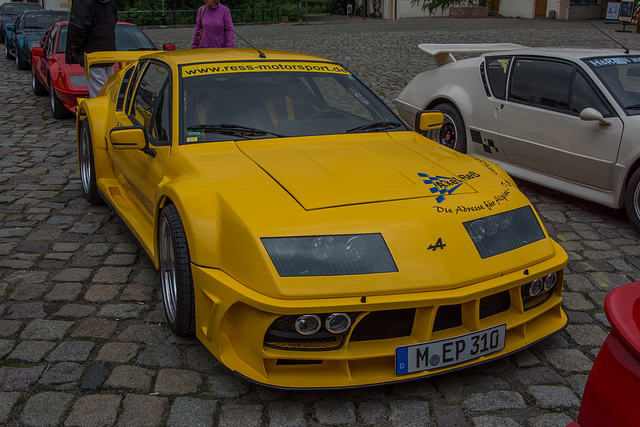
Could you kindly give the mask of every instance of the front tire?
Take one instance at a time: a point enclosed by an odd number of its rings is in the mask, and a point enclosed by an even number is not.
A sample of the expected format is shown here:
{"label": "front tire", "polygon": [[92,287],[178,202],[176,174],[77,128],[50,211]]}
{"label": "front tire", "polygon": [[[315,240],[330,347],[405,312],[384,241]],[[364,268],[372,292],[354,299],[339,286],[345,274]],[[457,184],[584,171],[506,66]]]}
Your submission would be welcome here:
{"label": "front tire", "polygon": [[161,210],[159,225],[159,235],[158,244],[162,291],[166,317],[169,326],[174,333],[183,336],[193,335],[195,331],[195,309],[194,290],[192,277],[190,256],[185,233],[178,211],[174,205],[170,204]]}
{"label": "front tire", "polygon": [[97,185],[95,163],[92,142],[88,120],[83,120],[80,126],[80,134],[78,146],[79,160],[79,171],[81,179],[82,187],[85,198],[93,205],[100,205],[104,203],[98,191]]}
{"label": "front tire", "polygon": [[31,77],[32,87],[33,93],[37,96],[43,96],[47,95],[47,90],[45,86],[39,81],[36,75],[36,72],[33,65],[31,67]]}
{"label": "front tire", "polygon": [[458,110],[453,104],[448,103],[444,103],[436,106],[433,110],[442,111],[444,118],[443,126],[439,129],[424,132],[425,136],[447,147],[459,152],[467,154],[467,145],[466,130],[462,116]]}
{"label": "front tire", "polygon": [[72,113],[66,108],[62,102],[55,93],[55,89],[52,82],[51,78],[49,78],[49,85],[50,105],[53,117],[57,119],[64,119],[72,117]]}
{"label": "front tire", "polygon": [[18,70],[25,70],[29,69],[29,63],[25,62],[20,59],[20,53],[18,48],[16,46],[16,53],[15,58],[16,66]]}
{"label": "front tire", "polygon": [[631,223],[640,231],[640,169],[637,169],[633,174],[629,182],[625,191],[625,206],[627,215]]}
{"label": "front tire", "polygon": [[10,59],[9,60],[13,59],[13,57],[10,53],[6,41],[5,44],[4,51],[6,59]]}

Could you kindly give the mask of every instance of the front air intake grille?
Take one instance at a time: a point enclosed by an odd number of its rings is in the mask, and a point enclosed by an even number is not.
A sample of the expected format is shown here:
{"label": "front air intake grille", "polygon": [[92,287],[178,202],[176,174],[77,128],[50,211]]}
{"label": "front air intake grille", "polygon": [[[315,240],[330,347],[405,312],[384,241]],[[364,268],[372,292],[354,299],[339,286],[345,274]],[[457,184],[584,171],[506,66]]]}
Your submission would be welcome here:
{"label": "front air intake grille", "polygon": [[362,341],[377,340],[403,337],[411,335],[416,309],[402,309],[400,310],[389,310],[369,313],[356,325],[352,335],[349,341]]}
{"label": "front air intake grille", "polygon": [[434,332],[455,327],[462,325],[462,311],[460,305],[446,305],[438,308],[434,322],[433,330]]}
{"label": "front air intake grille", "polygon": [[481,319],[510,310],[511,302],[509,291],[504,291],[499,293],[485,297],[480,300],[480,311],[479,315],[480,319]]}

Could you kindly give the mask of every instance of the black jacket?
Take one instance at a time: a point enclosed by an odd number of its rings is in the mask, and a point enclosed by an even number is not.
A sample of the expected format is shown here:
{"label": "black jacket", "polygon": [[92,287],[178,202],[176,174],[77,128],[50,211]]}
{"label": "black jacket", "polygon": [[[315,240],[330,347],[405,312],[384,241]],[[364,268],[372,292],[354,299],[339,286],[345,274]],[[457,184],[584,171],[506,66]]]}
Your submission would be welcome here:
{"label": "black jacket", "polygon": [[118,20],[115,0],[73,0],[68,27],[65,58],[66,63],[84,65],[84,54],[99,51],[111,51],[116,50],[115,37],[115,26]]}

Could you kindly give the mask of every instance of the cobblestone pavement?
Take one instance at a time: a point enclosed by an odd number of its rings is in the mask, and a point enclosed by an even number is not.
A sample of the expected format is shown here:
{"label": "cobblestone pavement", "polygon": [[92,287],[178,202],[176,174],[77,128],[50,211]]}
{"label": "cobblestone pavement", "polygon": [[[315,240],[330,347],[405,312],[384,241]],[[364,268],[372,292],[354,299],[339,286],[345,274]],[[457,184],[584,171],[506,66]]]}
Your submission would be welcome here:
{"label": "cobblestone pavement", "polygon": [[[607,290],[640,279],[640,234],[631,227],[624,214],[522,182],[522,187],[541,215],[549,232],[570,254],[563,305],[570,317],[569,326],[562,332],[526,350],[499,361],[429,379],[393,385],[341,391],[280,391],[250,384],[227,371],[195,340],[175,337],[165,325],[157,271],[126,228],[108,207],[93,207],[83,199],[77,169],[74,122],[52,119],[47,98],[38,98],[31,92],[29,72],[16,71],[12,61],[0,60],[0,124],[0,348],[0,424],[34,426],[166,425],[171,426],[316,426],[320,425],[457,426],[564,426],[576,418],[582,392],[591,364],[609,329],[602,307]],[[337,59],[358,75],[389,103],[413,75],[435,64],[415,46],[420,42],[514,42],[532,45],[617,46],[585,22],[510,19],[454,20],[442,18],[388,21],[341,18],[307,25],[237,26],[237,32],[256,47],[301,51]],[[156,42],[175,42],[179,48],[189,47],[192,29],[147,29]],[[596,22],[599,27],[631,48],[639,48],[640,34],[614,32],[622,27]]]}

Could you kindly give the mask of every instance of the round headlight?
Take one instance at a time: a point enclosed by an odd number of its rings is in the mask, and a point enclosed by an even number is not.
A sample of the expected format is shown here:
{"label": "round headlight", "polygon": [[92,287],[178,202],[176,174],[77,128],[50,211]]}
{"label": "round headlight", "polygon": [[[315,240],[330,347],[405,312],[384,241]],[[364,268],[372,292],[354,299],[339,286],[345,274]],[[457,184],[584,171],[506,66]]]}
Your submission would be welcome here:
{"label": "round headlight", "polygon": [[544,282],[541,278],[539,278],[534,280],[531,284],[529,288],[529,295],[533,297],[537,295],[542,291]]}
{"label": "round headlight", "polygon": [[544,288],[545,290],[549,290],[553,288],[557,281],[557,273],[553,272],[555,273],[550,274],[545,278],[544,283]]}
{"label": "round headlight", "polygon": [[295,256],[298,252],[298,246],[299,248],[298,240],[294,238],[280,238],[274,243],[275,251],[274,255],[282,259],[289,259]]}
{"label": "round headlight", "polygon": [[511,226],[514,216],[514,215],[513,211],[510,211],[497,215],[497,218],[498,224],[501,229],[505,229]]}
{"label": "round headlight", "polygon": [[317,332],[320,328],[322,323],[320,318],[315,315],[302,315],[296,319],[295,324],[295,328],[300,334],[307,335],[311,335]]}
{"label": "round headlight", "polygon": [[475,220],[469,227],[468,231],[470,236],[475,243],[483,239],[486,233],[484,221],[482,220]]}
{"label": "round headlight", "polygon": [[326,318],[325,324],[326,329],[333,333],[337,334],[342,333],[348,330],[351,324],[351,319],[347,314],[343,313],[335,313]]}
{"label": "round headlight", "polygon": [[485,218],[484,222],[485,232],[487,236],[491,236],[493,235],[498,231],[499,227],[499,222],[496,218],[496,216],[490,216],[492,217]]}
{"label": "round headlight", "polygon": [[367,245],[366,240],[358,236],[354,236],[348,240],[344,246],[345,254],[347,260],[351,262],[355,262],[361,260],[365,256],[367,249]]}
{"label": "round headlight", "polygon": [[311,255],[315,258],[322,261],[328,259],[331,255],[334,248],[335,242],[333,237],[329,236],[322,236],[314,238],[311,244]]}

